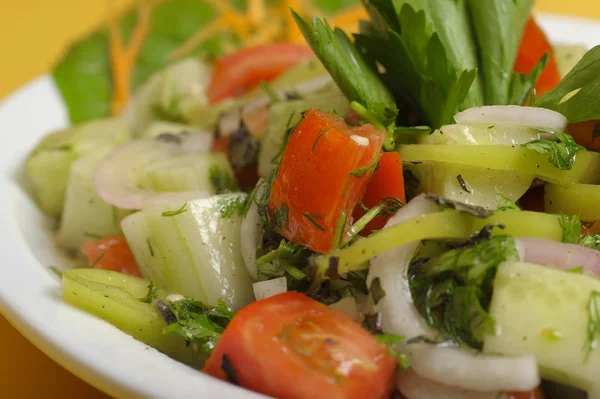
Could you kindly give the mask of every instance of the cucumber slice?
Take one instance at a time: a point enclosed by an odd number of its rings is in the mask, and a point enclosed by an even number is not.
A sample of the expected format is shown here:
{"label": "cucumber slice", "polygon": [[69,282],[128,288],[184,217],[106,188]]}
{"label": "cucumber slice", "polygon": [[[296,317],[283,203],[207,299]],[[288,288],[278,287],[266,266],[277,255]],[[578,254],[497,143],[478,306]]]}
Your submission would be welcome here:
{"label": "cucumber slice", "polygon": [[545,211],[551,213],[564,213],[570,215],[578,215],[582,220],[589,221],[595,221],[600,220],[600,208],[598,205],[600,202],[600,185],[582,184],[562,185],[546,184],[544,196]]}
{"label": "cucumber slice", "polygon": [[412,165],[406,165],[420,181],[420,187],[423,192],[431,193],[454,200],[491,209],[496,209],[499,201],[503,196],[515,202],[527,191],[533,181],[535,176],[531,174],[521,174],[510,171],[494,170],[465,166],[458,166],[454,164],[433,162],[423,163],[424,164]]}
{"label": "cucumber slice", "polygon": [[600,153],[584,151],[577,154],[575,163],[570,170],[560,170],[549,163],[547,157],[527,148],[499,145],[426,145],[403,145],[399,150],[404,162],[436,162],[453,164],[463,167],[478,167],[486,169],[510,171],[522,175],[529,174],[548,182],[559,184],[569,184],[577,182],[584,183],[600,183]]}
{"label": "cucumber slice", "polygon": [[107,203],[98,195],[94,183],[94,171],[97,164],[112,148],[105,146],[81,157],[71,164],[64,208],[61,218],[57,239],[60,246],[70,250],[79,250],[84,241],[91,239],[97,239],[108,235],[120,233],[120,220],[131,212],[119,209]]}
{"label": "cucumber slice", "polygon": [[351,109],[348,101],[342,94],[336,95],[321,96],[308,99],[296,100],[276,103],[271,106],[269,112],[269,116],[268,129],[261,143],[261,147],[259,155],[258,166],[259,177],[267,178],[275,167],[273,161],[281,150],[287,129],[293,126],[299,122],[302,116],[302,112],[311,108],[316,108],[328,112],[335,112],[341,115],[344,115]]}
{"label": "cucumber slice", "polygon": [[227,194],[188,202],[183,206],[179,204],[158,208],[149,208],[129,216],[122,221],[122,229],[143,274],[153,279],[157,285],[164,286],[171,290],[200,300],[206,303],[216,305],[219,298],[223,299],[228,306],[234,310],[238,309],[254,300],[251,280],[243,260],[239,236],[242,220],[238,209],[245,199],[245,194]]}
{"label": "cucumber slice", "polygon": [[490,307],[490,314],[496,321],[498,333],[494,336],[486,336],[484,342],[484,352],[507,355],[518,355],[531,354],[536,357],[543,378],[578,387],[589,392],[591,397],[599,397],[600,385],[597,374],[600,369],[600,348],[593,349],[586,360],[586,349],[589,317],[587,307],[591,292],[595,290],[600,292],[600,280],[586,275],[567,272],[539,265],[516,262],[502,264],[498,269],[494,283],[494,291]]}
{"label": "cucumber slice", "polygon": [[26,162],[26,169],[31,180],[35,199],[43,212],[54,217],[59,217],[63,209],[70,167],[77,158],[100,147],[109,146],[115,146],[130,139],[130,133],[126,122],[120,119],[112,118],[90,122],[61,131],[48,134],[42,139],[30,154]]}
{"label": "cucumber slice", "polygon": [[[205,360],[191,346],[187,345],[185,339],[177,334],[163,334],[163,329],[166,325],[160,313],[154,305],[142,302],[138,299],[145,297],[148,291],[148,280],[111,271],[95,269],[75,269],[63,272],[63,296],[65,300],[75,306],[107,321],[133,337],[177,360],[194,367],[201,368]],[[167,294],[164,290],[159,289],[159,297],[165,299]]]}
{"label": "cucumber slice", "polygon": [[447,144],[470,145],[516,145],[523,144],[536,139],[544,138],[548,139],[554,136],[535,128],[517,125],[487,124],[453,124],[443,126],[431,134],[423,138],[419,144]]}
{"label": "cucumber slice", "polygon": [[138,182],[138,188],[159,192],[178,192],[193,191],[217,194],[232,191],[238,191],[238,186],[232,169],[224,153],[208,153],[206,154],[189,154],[174,158],[152,165],[145,169],[145,173]]}

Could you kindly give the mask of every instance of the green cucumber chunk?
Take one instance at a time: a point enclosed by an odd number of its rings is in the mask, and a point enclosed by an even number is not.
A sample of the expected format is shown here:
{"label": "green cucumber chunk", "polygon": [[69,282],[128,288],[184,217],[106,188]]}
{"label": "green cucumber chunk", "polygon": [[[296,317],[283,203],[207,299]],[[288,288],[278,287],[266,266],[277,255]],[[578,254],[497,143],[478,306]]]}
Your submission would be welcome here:
{"label": "green cucumber chunk", "polygon": [[121,119],[111,118],[90,122],[46,135],[30,153],[26,162],[26,169],[32,184],[34,198],[44,213],[50,216],[57,217],[62,213],[70,168],[71,164],[81,156],[101,147],[117,145],[130,140],[130,133],[126,122]]}
{"label": "green cucumber chunk", "polygon": [[431,134],[421,139],[419,144],[446,144],[469,145],[516,145],[523,144],[536,139],[553,137],[554,136],[535,128],[517,125],[489,124],[453,124],[443,126]]}
{"label": "green cucumber chunk", "polygon": [[[63,284],[63,296],[66,301],[71,304],[109,322],[121,330],[146,344],[175,359],[191,366],[198,368],[202,367],[205,359],[187,343],[184,338],[177,334],[163,334],[163,328],[167,325],[155,305],[139,301],[147,295],[149,282],[144,279],[111,271],[95,269],[73,269],[66,271],[62,274]],[[158,297],[165,300],[167,292],[159,288]]]}
{"label": "green cucumber chunk", "polygon": [[578,215],[582,220],[589,221],[596,221],[600,219],[600,185],[584,184],[561,185],[551,184],[547,184],[544,188],[544,201],[545,211],[551,213],[564,213],[570,215]]}
{"label": "green cucumber chunk", "polygon": [[94,182],[94,173],[96,165],[112,148],[106,145],[80,157],[71,164],[64,206],[57,236],[57,241],[61,247],[71,250],[79,250],[84,241],[92,239],[98,239],[109,235],[121,233],[120,220],[132,212],[117,208],[107,203],[98,195]]}
{"label": "green cucumber chunk", "polygon": [[600,348],[593,349],[587,356],[589,314],[587,309],[590,296],[593,291],[600,291],[600,280],[583,274],[571,273],[549,267],[520,262],[508,262],[501,265],[498,269],[493,286],[494,290],[489,312],[496,322],[498,334],[485,336],[483,352],[507,355],[535,355],[543,378],[583,389],[597,396],[600,391],[600,381],[597,374],[600,369]]}
{"label": "green cucumber chunk", "polygon": [[226,194],[158,208],[148,208],[129,216],[123,220],[121,226],[138,264],[143,274],[151,278],[158,285],[215,306],[220,297],[228,306],[235,311],[254,300],[251,279],[245,266],[241,251],[240,234],[242,219],[240,211],[246,197],[244,194]]}

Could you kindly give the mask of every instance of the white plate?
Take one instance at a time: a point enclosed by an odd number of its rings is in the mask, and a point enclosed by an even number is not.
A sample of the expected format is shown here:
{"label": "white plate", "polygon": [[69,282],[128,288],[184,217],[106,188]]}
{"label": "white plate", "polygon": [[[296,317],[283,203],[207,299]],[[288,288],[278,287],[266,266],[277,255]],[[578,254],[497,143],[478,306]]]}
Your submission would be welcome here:
{"label": "white plate", "polygon": [[[47,131],[67,126],[66,111],[50,76],[43,76],[25,86],[0,104],[0,131],[3,141],[0,150],[0,208],[2,224],[0,228],[0,306],[4,315],[20,332],[52,358],[72,372],[93,385],[116,397],[173,398],[260,398],[260,396],[206,376],[167,357],[126,335],[102,320],[69,306],[61,300],[59,280],[46,267],[64,261],[53,245],[47,220],[43,217],[25,193],[19,179],[26,154]],[[554,43],[582,43],[590,47],[600,43],[600,23],[589,20],[578,20],[562,17],[544,16],[540,21]]]}

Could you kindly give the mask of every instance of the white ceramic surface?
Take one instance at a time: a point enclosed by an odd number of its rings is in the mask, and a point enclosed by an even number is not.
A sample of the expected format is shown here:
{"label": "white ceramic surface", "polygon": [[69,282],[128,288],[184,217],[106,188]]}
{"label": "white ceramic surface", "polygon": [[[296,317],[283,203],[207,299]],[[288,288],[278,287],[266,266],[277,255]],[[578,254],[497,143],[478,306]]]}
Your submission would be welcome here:
{"label": "white ceramic surface", "polygon": [[[43,76],[23,87],[0,104],[0,132],[3,140],[0,147],[0,308],[5,317],[25,336],[48,355],[72,372],[114,397],[141,398],[229,398],[246,399],[263,397],[204,375],[169,358],[126,335],[107,323],[72,307],[61,300],[59,279],[46,267],[55,264],[62,264],[66,261],[55,248],[49,232],[51,227],[26,194],[22,178],[22,164],[29,149],[47,132],[67,125],[67,116],[58,92],[49,76]],[[540,21],[554,43],[581,43],[591,47],[600,43],[600,23],[594,21],[544,15]]]}

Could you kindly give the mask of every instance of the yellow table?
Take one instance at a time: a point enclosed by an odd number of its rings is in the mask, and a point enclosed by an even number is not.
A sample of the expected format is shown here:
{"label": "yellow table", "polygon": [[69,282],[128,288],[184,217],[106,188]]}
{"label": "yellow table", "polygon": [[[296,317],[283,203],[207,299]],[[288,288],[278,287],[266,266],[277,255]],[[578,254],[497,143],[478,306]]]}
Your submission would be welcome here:
{"label": "yellow table", "polygon": [[[0,80],[0,98],[30,79],[50,69],[68,43],[101,23],[106,13],[105,0],[0,0],[0,51],[2,62]],[[0,316],[0,353],[2,357],[0,364],[0,397],[11,398],[84,398],[88,399],[103,398],[107,396],[86,384],[57,365],[29,343]],[[597,0],[538,0],[537,11],[563,13],[588,17],[600,18],[600,6]],[[132,0],[117,0],[122,7],[131,4]]]}

